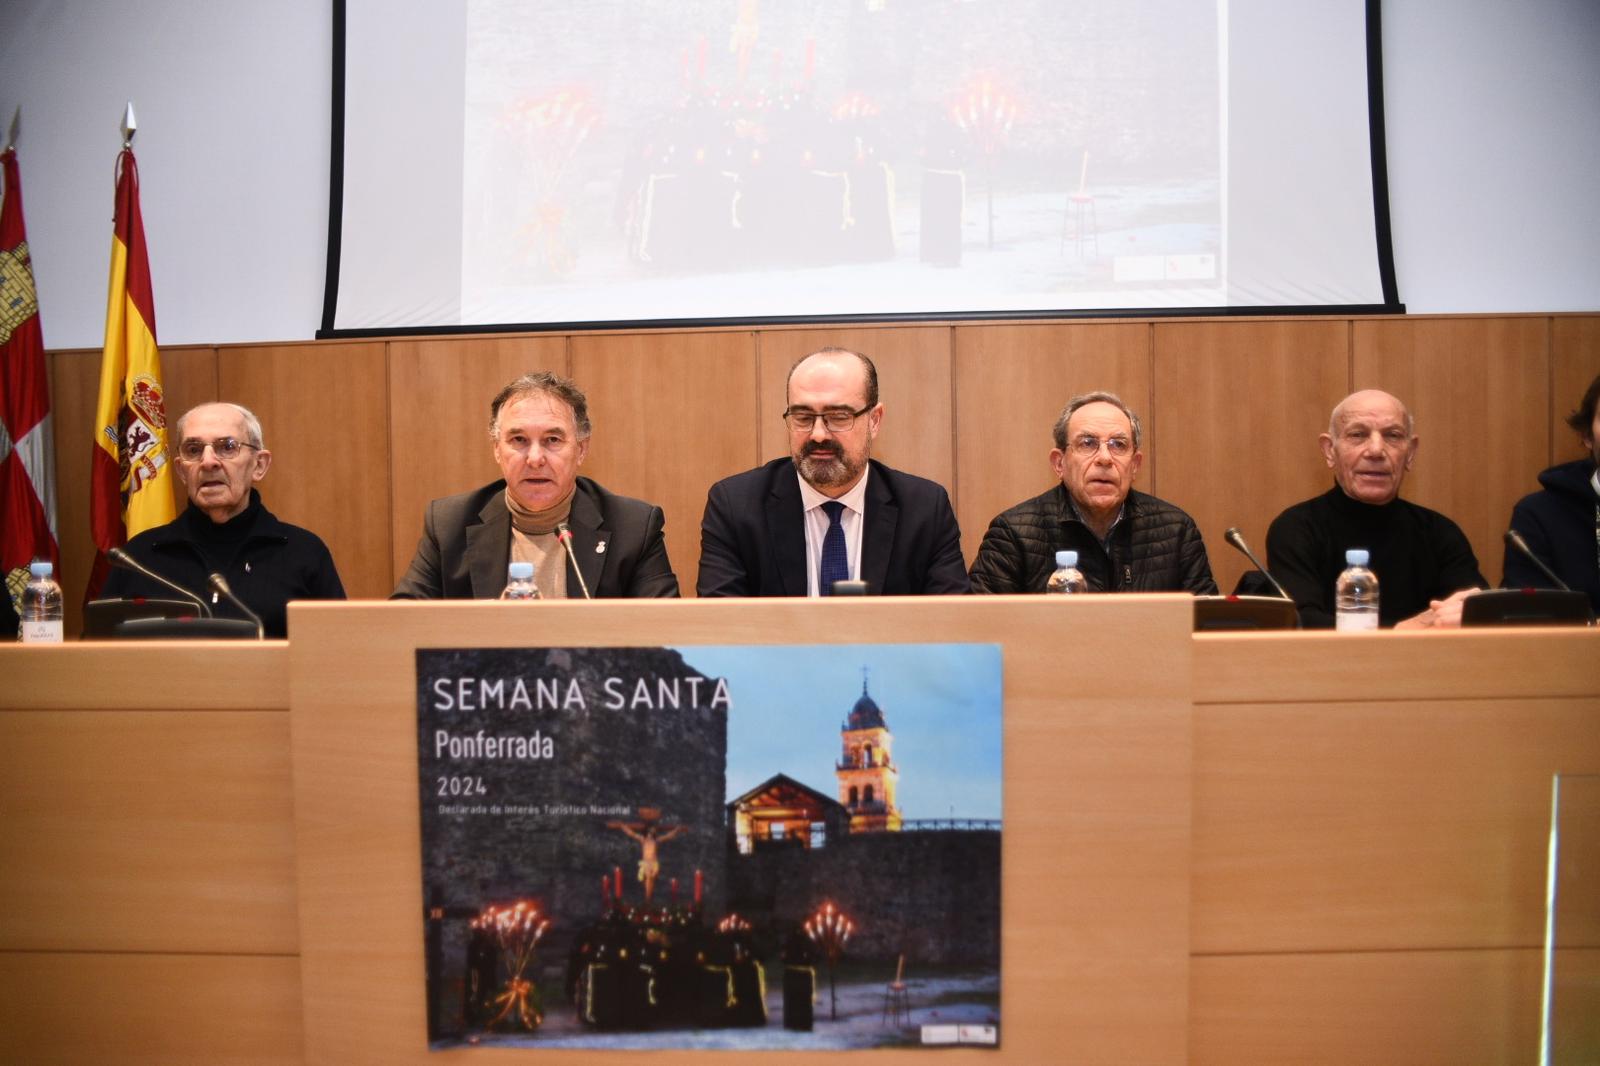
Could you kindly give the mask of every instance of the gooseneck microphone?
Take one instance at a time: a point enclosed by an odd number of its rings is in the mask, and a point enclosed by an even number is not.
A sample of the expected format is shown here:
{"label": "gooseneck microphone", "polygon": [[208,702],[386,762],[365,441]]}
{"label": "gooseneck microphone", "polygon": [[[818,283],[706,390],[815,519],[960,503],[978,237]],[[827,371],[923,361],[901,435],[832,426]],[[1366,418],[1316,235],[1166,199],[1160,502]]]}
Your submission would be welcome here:
{"label": "gooseneck microphone", "polygon": [[558,540],[564,547],[567,555],[572,564],[573,571],[577,576],[580,587],[586,600],[592,600],[592,596],[583,576],[571,544],[572,534],[569,525],[565,522],[560,522],[556,527]]}
{"label": "gooseneck microphone", "polygon": [[1509,529],[1504,535],[1504,539],[1507,544],[1528,560],[1547,578],[1560,590],[1570,592],[1570,587],[1559,578],[1530,548],[1517,530]]}
{"label": "gooseneck microphone", "polygon": [[264,639],[264,625],[260,616],[249,607],[233,592],[224,576],[219,573],[211,573],[208,577],[208,586],[221,595],[242,612],[255,624],[257,632],[257,639]]}
{"label": "gooseneck microphone", "polygon": [[1294,602],[1281,585],[1261,563],[1255,556],[1246,543],[1238,527],[1230,527],[1225,533],[1225,540],[1248,558],[1258,572],[1264,575],[1281,598]]}
{"label": "gooseneck microphone", "polygon": [[211,618],[212,614],[202,597],[142,565],[123,549],[119,547],[111,547],[106,553],[108,559],[115,565],[135,572],[172,590],[196,605],[202,618]]}

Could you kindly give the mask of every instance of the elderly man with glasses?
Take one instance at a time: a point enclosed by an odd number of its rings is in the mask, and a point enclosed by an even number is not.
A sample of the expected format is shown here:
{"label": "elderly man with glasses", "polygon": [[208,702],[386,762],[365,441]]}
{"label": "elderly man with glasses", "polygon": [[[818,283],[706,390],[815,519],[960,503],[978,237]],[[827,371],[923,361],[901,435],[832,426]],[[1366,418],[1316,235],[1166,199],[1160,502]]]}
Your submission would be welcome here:
{"label": "elderly man with glasses", "polygon": [[871,594],[903,595],[969,592],[955,516],[946,491],[936,483],[894,470],[869,457],[884,416],[874,364],[863,354],[839,348],[824,348],[801,359],[790,369],[784,418],[789,431],[790,455],[715,484],[709,494],[702,525],[702,550],[697,588],[699,596],[830,596],[836,581],[862,581]]}
{"label": "elderly man with glasses", "polygon": [[1177,507],[1131,488],[1143,460],[1139,419],[1120,398],[1110,392],[1091,392],[1071,399],[1055,422],[1050,462],[1059,483],[1048,492],[1025,501],[996,516],[987,530],[970,574],[975,593],[1043,593],[1059,550],[1075,550],[1090,591],[1217,593],[1203,541],[1194,521]]}
{"label": "elderly man with glasses", "polygon": [[[187,589],[206,594],[217,617],[245,617],[231,603],[208,590],[209,574],[222,574],[234,594],[260,616],[266,638],[284,638],[287,634],[286,606],[290,600],[346,598],[329,549],[314,533],[278,520],[263,504],[254,484],[264,479],[273,457],[264,445],[259,419],[246,408],[230,403],[207,403],[187,411],[176,423],[175,473],[187,492],[189,506],[171,523],[142,532],[128,543],[125,550],[145,567]],[[119,568],[110,573],[101,595],[108,598],[170,598],[171,590],[137,573]]]}

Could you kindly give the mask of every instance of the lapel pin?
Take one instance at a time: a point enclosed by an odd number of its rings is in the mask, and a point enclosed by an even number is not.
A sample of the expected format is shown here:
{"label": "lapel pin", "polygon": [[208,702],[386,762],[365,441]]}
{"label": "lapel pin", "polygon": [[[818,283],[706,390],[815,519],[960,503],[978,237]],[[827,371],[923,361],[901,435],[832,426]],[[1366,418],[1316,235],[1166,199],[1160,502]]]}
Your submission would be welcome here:
{"label": "lapel pin", "polygon": [[245,562],[243,570],[247,573],[251,573],[251,567],[249,562]]}
{"label": "lapel pin", "polygon": [[603,554],[606,550],[606,545],[607,543],[604,539],[596,542],[595,550],[596,554]]}

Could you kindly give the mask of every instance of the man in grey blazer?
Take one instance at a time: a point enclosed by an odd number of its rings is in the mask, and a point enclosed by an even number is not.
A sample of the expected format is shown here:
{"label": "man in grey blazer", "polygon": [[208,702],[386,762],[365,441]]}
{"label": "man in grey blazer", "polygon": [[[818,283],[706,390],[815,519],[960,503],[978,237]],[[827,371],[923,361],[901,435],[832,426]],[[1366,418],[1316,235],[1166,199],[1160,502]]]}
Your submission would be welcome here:
{"label": "man in grey blazer", "polygon": [[790,431],[791,456],[720,481],[710,490],[702,524],[702,551],[697,589],[699,596],[814,596],[830,594],[835,580],[862,580],[872,594],[903,595],[969,592],[955,516],[945,489],[933,482],[894,470],[868,457],[883,416],[875,367],[865,354],[826,347],[803,358],[790,370],[784,416]]}
{"label": "man in grey blazer", "polygon": [[[586,455],[592,429],[583,392],[571,381],[549,372],[521,376],[501,389],[491,404],[490,435],[503,479],[473,491],[433,501],[427,509],[424,532],[413,560],[391,599],[497,598],[506,587],[509,562],[532,561],[541,598],[658,598],[679,596],[678,584],[667,556],[662,509],[643,501],[616,495],[576,473]],[[571,557],[560,542],[570,533]]]}

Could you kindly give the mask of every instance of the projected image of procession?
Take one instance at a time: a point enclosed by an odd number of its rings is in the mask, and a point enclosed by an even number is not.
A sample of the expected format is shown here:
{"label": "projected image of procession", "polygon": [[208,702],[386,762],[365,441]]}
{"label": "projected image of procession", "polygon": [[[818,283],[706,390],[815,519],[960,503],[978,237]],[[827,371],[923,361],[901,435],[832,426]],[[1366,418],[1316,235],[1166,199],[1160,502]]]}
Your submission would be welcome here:
{"label": "projected image of procession", "polygon": [[464,323],[732,318],[774,315],[1207,305],[1221,302],[1224,183],[1217,7],[1172,0],[955,4],[933,2],[774,4],[713,0],[668,4],[569,3],[531,7],[502,0],[473,0],[468,9],[460,313]]}
{"label": "projected image of procession", "polygon": [[[998,1047],[1000,1038],[1001,668],[994,645],[798,646],[418,651],[418,684],[429,1045],[614,1049],[844,1049],[918,1046]],[[469,779],[468,795],[449,795],[455,779]]]}

